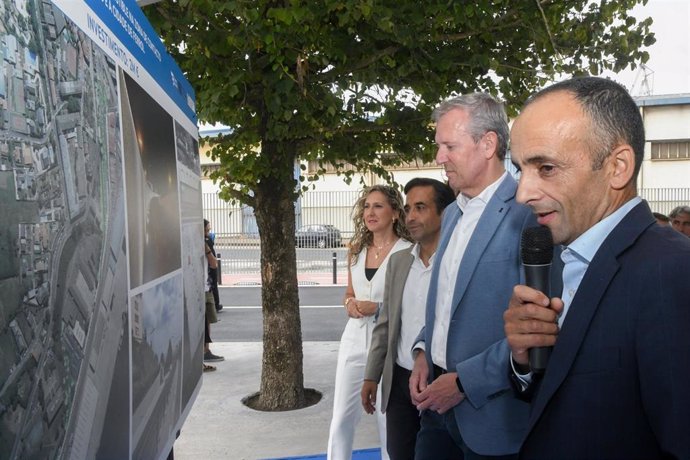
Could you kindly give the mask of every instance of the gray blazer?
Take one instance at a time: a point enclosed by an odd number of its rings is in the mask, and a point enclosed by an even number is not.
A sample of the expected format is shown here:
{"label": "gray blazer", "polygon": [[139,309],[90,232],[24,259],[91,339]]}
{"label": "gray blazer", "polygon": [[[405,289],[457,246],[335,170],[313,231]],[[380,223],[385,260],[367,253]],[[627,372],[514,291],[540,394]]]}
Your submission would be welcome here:
{"label": "gray blazer", "polygon": [[[515,284],[524,284],[524,276],[519,257],[520,238],[523,228],[537,224],[529,208],[515,202],[517,183],[510,175],[501,184],[487,205],[472,235],[460,265],[454,290],[447,344],[446,359],[448,370],[457,372],[465,392],[465,399],[453,409],[462,439],[471,450],[482,455],[505,455],[517,452],[527,431],[530,406],[514,397],[508,372],[510,355],[504,332],[503,313],[507,307]],[[436,306],[439,268],[452,233],[462,214],[457,205],[452,204],[444,212],[439,244],[434,261],[427,302],[425,327],[419,337],[425,342],[428,367],[433,369],[431,348]]]}
{"label": "gray blazer", "polygon": [[[364,379],[380,382],[381,387],[382,401],[378,401],[381,411],[385,413],[389,399],[394,367],[397,357],[398,341],[400,337],[402,299],[407,278],[414,258],[411,253],[414,246],[392,254],[389,260],[386,275],[382,308],[376,325],[373,330],[370,348],[365,371]],[[420,330],[424,324],[419,324]]]}

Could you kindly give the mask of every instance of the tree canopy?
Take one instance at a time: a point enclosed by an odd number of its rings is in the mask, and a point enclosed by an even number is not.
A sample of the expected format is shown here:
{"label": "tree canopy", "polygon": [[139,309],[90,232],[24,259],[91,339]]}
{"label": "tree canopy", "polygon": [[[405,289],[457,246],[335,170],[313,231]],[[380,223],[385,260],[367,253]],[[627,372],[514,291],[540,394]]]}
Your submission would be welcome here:
{"label": "tree canopy", "polygon": [[302,0],[181,0],[160,2],[146,11],[196,91],[200,120],[230,126],[231,134],[212,140],[213,152],[222,164],[215,177],[233,188],[225,194],[250,204],[253,185],[262,174],[270,174],[271,163],[259,149],[262,142],[275,142],[278,154],[341,164],[348,161],[359,171],[374,169],[385,176],[385,167],[411,157],[428,158],[432,150],[429,121],[430,109],[453,92],[488,91],[504,99],[512,111],[532,92],[558,75],[599,74],[603,69],[617,70],[646,61],[649,55],[641,48],[655,41],[649,32],[650,18],[639,23],[628,11],[641,0],[604,1],[570,0],[501,1],[497,0],[458,1]]}

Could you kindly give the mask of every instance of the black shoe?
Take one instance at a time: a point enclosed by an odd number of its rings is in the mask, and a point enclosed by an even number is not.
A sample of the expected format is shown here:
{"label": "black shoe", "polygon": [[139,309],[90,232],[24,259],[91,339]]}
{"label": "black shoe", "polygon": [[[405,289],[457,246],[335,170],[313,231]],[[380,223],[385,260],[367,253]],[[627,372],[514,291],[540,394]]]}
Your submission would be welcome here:
{"label": "black shoe", "polygon": [[211,351],[204,352],[204,356],[203,361],[206,362],[217,362],[224,361],[224,357],[213,354]]}
{"label": "black shoe", "polygon": [[223,310],[223,305],[221,304],[217,305],[216,306],[216,312],[221,312],[219,311]]}

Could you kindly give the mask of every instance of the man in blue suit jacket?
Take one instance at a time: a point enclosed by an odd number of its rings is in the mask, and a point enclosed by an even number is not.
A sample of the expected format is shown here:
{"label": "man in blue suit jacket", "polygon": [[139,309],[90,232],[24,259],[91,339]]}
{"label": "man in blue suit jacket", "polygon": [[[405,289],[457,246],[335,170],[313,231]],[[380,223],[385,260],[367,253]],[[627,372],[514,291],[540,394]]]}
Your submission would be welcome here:
{"label": "man in blue suit jacket", "polygon": [[425,326],[418,339],[425,350],[415,346],[416,359],[410,382],[410,394],[422,415],[415,456],[416,460],[501,458],[516,454],[526,429],[528,405],[513,396],[508,371],[509,351],[503,330],[503,315],[513,287],[521,281],[519,254],[520,235],[524,226],[535,225],[529,209],[515,202],[516,181],[505,171],[504,164],[508,135],[507,117],[502,105],[487,94],[468,94],[444,102],[433,112],[436,123],[437,163],[443,165],[451,187],[459,193],[457,200],[446,208],[443,218],[439,246],[433,265],[426,310]]}
{"label": "man in blue suit jacket", "polygon": [[[636,180],[644,154],[644,129],[638,108],[624,88],[609,80],[590,77],[559,82],[532,97],[513,126],[511,147],[514,161],[522,170],[517,197],[537,214],[539,223],[549,227],[556,243],[564,245],[563,296],[549,299],[543,293],[524,286],[516,286],[505,316],[505,329],[512,353],[517,390],[532,399],[529,431],[519,456],[526,459],[690,459],[690,241],[675,231],[657,226],[648,205],[636,196]],[[543,376],[528,373],[528,349],[542,346],[554,346]]]}

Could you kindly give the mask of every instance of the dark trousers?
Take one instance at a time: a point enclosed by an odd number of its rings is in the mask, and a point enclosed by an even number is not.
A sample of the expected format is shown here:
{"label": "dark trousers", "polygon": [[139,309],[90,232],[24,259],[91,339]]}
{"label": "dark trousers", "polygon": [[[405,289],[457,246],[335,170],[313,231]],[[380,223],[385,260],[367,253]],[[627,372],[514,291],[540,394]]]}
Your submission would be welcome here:
{"label": "dark trousers", "polygon": [[421,427],[417,438],[415,460],[516,460],[518,454],[502,456],[486,456],[478,454],[470,450],[463,440],[458,429],[453,410],[452,409],[442,415],[430,410],[423,411],[421,418]]}
{"label": "dark trousers", "polygon": [[205,339],[204,343],[207,344],[212,342],[210,334],[210,324],[208,320],[209,319],[205,317]]}
{"label": "dark trousers", "polygon": [[410,371],[395,364],[393,372],[392,384],[386,411],[387,450],[391,460],[413,460],[415,456],[416,437],[420,427],[420,419],[419,412],[411,401],[409,390],[409,383]]}
{"label": "dark trousers", "polygon": [[216,311],[221,307],[219,296],[218,283],[218,268],[214,269],[208,268],[209,276],[211,283],[211,291],[213,295]]}

